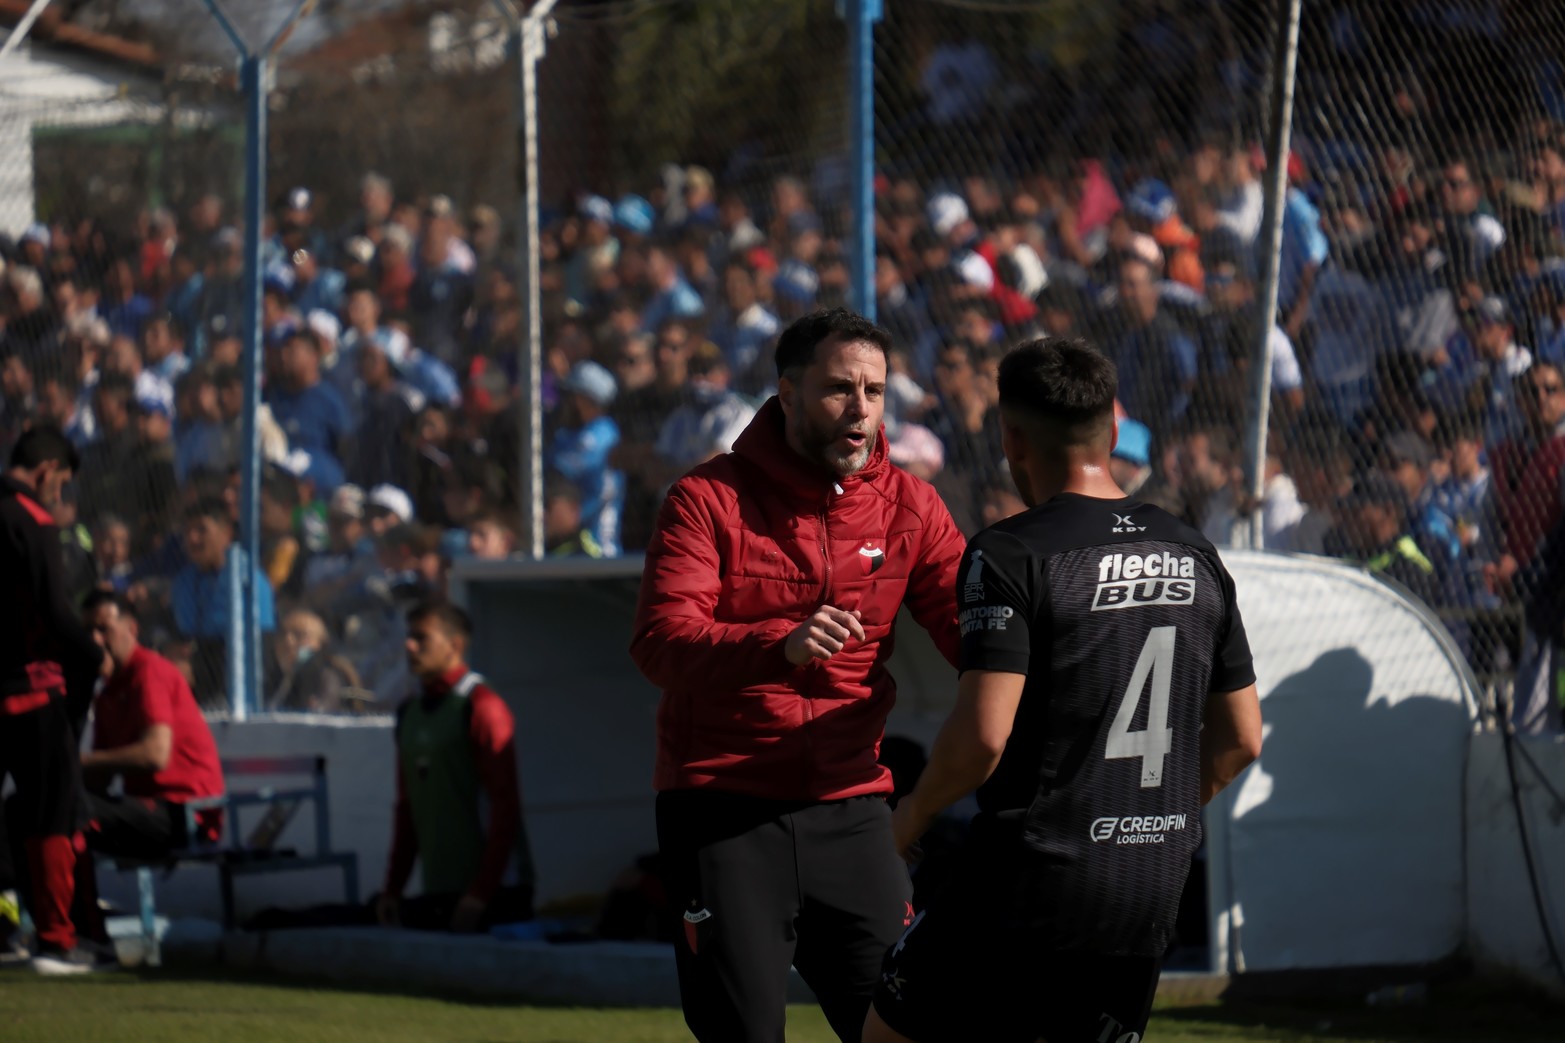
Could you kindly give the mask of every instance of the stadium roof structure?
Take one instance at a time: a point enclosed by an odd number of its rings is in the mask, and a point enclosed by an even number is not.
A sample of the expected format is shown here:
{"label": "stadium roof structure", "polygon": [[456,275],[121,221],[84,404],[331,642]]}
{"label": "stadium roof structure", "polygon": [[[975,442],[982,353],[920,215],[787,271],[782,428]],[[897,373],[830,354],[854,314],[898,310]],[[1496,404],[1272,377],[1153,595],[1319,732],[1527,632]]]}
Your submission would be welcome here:
{"label": "stadium roof structure", "polygon": [[[53,7],[45,9],[29,32],[29,40],[59,48],[81,52],[103,60],[137,69],[143,72],[154,73],[163,68],[163,58],[152,44],[110,32],[91,28],[73,22]],[[29,0],[0,0],[0,27],[12,28],[19,23],[31,5]]]}

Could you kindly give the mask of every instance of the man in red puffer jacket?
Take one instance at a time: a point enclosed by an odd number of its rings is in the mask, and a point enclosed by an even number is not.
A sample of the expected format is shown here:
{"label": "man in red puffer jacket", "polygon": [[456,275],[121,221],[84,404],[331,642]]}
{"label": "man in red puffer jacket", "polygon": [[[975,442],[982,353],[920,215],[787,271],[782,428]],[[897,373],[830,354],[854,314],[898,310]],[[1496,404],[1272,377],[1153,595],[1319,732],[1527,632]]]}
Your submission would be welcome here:
{"label": "man in red puffer jacket", "polygon": [[836,308],[802,317],[781,334],[776,353],[780,387],[737,440],[734,452],[698,466],[671,488],[647,553],[631,653],[644,675],[661,689],[656,773],[658,831],[674,902],[685,922],[676,951],[686,1022],[702,1043],[782,1039],[789,963],[798,967],[841,1039],[857,1042],[884,954],[912,917],[910,884],[889,832],[890,773],[876,762],[884,725],[896,695],[888,669],[897,612],[905,604],[953,664],[958,644],[954,582],[965,542],[933,488],[890,464],[881,423],[891,336],[867,319]]}

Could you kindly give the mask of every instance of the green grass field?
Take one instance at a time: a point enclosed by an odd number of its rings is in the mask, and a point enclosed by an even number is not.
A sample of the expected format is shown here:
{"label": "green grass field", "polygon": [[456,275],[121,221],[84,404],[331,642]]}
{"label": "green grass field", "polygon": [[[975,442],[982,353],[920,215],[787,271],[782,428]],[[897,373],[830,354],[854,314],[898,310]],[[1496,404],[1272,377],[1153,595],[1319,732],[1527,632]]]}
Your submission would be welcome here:
{"label": "green grass field", "polygon": [[[477,1043],[660,1043],[689,1040],[677,1010],[607,1010],[465,1002],[421,996],[317,988],[286,981],[219,976],[201,977],[178,971],[118,974],[85,979],[40,979],[19,968],[0,973],[0,1040],[10,1043],[182,1043],[222,1039],[226,1043],[365,1041],[371,1043],[458,1041]],[[1218,1004],[1160,1008],[1146,1036],[1151,1042],[1202,1041],[1305,1043],[1412,1043],[1417,1040],[1529,1043],[1564,1039],[1559,1009],[1529,998],[1471,985],[1435,991],[1428,1006],[1387,1010],[1342,1003],[1269,1006]],[[834,1039],[815,1008],[793,1007],[789,1015],[791,1043],[827,1043]]]}

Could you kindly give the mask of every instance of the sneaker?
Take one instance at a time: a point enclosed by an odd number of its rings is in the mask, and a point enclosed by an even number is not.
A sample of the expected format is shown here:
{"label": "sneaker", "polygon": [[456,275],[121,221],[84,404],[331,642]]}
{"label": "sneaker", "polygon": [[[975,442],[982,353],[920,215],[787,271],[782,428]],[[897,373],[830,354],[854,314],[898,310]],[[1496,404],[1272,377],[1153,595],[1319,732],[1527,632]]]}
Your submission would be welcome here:
{"label": "sneaker", "polygon": [[119,965],[117,961],[90,947],[80,946],[68,951],[49,948],[42,949],[32,958],[32,966],[36,973],[43,976],[83,975],[117,969]]}

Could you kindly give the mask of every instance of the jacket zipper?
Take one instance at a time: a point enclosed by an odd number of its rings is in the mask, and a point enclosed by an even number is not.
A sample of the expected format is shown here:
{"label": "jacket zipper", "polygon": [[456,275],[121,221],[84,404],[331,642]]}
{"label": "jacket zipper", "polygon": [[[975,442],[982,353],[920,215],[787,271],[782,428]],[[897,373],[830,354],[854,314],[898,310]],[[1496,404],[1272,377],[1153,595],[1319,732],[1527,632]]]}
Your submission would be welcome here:
{"label": "jacket zipper", "polygon": [[[832,563],[829,536],[829,524],[830,500],[832,493],[828,492],[825,504],[820,513],[821,530],[820,537],[825,572],[823,584],[822,605],[829,604],[832,586]],[[813,696],[805,696],[804,701],[804,737],[805,759],[803,767],[805,792],[809,792],[810,779],[813,760],[813,745],[811,739],[810,726],[813,720]],[[840,486],[833,482],[832,491],[840,491]]]}

